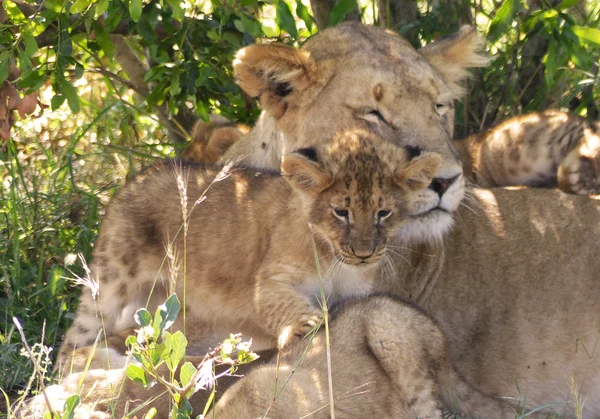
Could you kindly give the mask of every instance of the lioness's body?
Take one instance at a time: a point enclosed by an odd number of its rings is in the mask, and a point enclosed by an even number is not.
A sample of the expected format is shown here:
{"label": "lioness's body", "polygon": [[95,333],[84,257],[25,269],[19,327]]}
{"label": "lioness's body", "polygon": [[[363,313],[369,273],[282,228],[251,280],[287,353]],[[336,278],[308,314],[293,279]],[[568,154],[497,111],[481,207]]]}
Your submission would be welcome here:
{"label": "lioness's body", "polygon": [[[347,419],[380,418],[409,419],[442,419],[442,407],[486,419],[515,417],[515,412],[508,405],[484,396],[464,383],[452,367],[447,351],[446,338],[434,321],[417,309],[399,300],[384,296],[373,296],[368,298],[348,300],[340,307],[336,306],[331,309],[331,365],[336,417]],[[328,370],[324,329],[315,336],[304,356],[308,342],[299,342],[270,363],[254,370],[225,393],[214,409],[207,417],[222,419],[255,419],[259,418],[282,419],[308,417],[319,419],[330,418],[328,386]],[[275,381],[281,391],[273,404],[273,395]]]}
{"label": "lioness's body", "polygon": [[455,367],[469,383],[486,394],[497,397],[512,397],[523,400],[531,408],[556,403],[555,410],[563,414],[563,402],[570,401],[564,411],[572,413],[573,395],[569,392],[568,379],[574,373],[575,387],[584,403],[583,418],[597,418],[600,413],[600,260],[597,256],[597,245],[600,238],[600,201],[565,194],[555,190],[508,190],[504,189],[482,190],[474,189],[473,194],[477,203],[471,202],[474,211],[463,207],[456,216],[456,227],[443,243],[417,246],[395,257],[397,276],[380,281],[378,288],[415,301],[436,318],[449,340],[450,351]]}
{"label": "lioness's body", "polygon": [[[432,184],[414,208],[413,216],[396,236],[393,247],[397,274],[383,281],[378,288],[420,303],[439,320],[450,341],[450,350],[458,370],[468,382],[488,395],[518,397],[520,389],[525,404],[532,409],[548,403],[562,403],[569,398],[569,373],[575,373],[575,389],[581,389],[580,402],[585,397],[584,418],[600,417],[600,356],[592,353],[600,334],[600,262],[596,256],[600,235],[600,217],[597,201],[569,196],[551,190],[477,190],[478,197],[456,213],[462,199],[464,178],[456,150],[452,146],[451,112],[431,112],[443,103],[444,86],[437,97],[428,88],[441,80],[445,86],[451,86],[459,69],[482,62],[473,56],[475,41],[467,36],[422,49],[422,53],[438,73],[433,82],[428,72],[414,73],[422,62],[413,63],[403,41],[390,39],[372,29],[348,26],[318,35],[303,47],[315,61],[312,65],[299,66],[288,84],[293,87],[314,79],[312,88],[317,90],[320,81],[332,66],[336,75],[318,95],[305,88],[277,98],[267,79],[259,98],[265,111],[247,141],[241,140],[229,150],[228,157],[233,160],[238,149],[238,157],[255,161],[276,162],[278,153],[270,153],[256,143],[256,139],[278,140],[281,148],[310,144],[314,128],[360,125],[365,118],[340,111],[335,118],[328,118],[324,107],[334,108],[333,96],[337,96],[339,107],[377,109],[380,115],[367,121],[378,127],[386,139],[400,147],[439,152],[443,158],[441,178]],[[246,50],[237,66],[240,86],[251,94],[255,89],[248,68],[257,71],[263,66],[286,69],[292,59],[281,54],[271,59],[259,51]],[[343,85],[343,81],[360,77],[374,84],[380,79],[385,98],[389,91],[394,101],[372,105],[378,87],[360,94],[357,90],[369,82]],[[331,62],[326,58],[335,41],[340,42],[337,61]],[[480,197],[492,196],[485,206],[497,207],[497,211],[484,211],[479,208]],[[355,52],[347,37],[355,29]],[[290,95],[295,100],[281,111],[281,101],[286,105]],[[585,367],[567,362],[577,358]],[[586,349],[576,344],[579,336]],[[399,74],[404,78],[394,83]]]}

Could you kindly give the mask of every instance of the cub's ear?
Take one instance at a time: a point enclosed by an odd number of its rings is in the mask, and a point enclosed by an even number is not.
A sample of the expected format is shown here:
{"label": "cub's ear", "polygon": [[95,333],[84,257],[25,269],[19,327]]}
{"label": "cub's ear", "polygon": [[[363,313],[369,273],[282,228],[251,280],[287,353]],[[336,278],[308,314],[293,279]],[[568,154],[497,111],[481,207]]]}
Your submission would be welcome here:
{"label": "cub's ear", "polygon": [[438,172],[441,166],[441,156],[435,153],[423,153],[422,155],[409,161],[403,160],[397,168],[394,174],[394,181],[403,189],[407,188],[412,191],[418,191],[427,187]]}
{"label": "cub's ear", "polygon": [[442,76],[446,84],[456,97],[460,96],[463,92],[463,88],[458,83],[468,77],[467,69],[473,67],[483,67],[487,65],[490,60],[485,54],[481,52],[483,45],[483,41],[474,27],[467,26],[463,26],[458,32],[447,37],[434,42],[418,50]]}
{"label": "cub's ear", "polygon": [[317,76],[317,64],[308,53],[282,44],[273,43],[259,45],[255,44],[242,49],[238,52],[233,63],[234,71],[237,83],[249,96],[259,98],[260,106],[278,120],[287,110],[289,97],[296,91],[301,92],[313,83]]}
{"label": "cub's ear", "polygon": [[316,195],[331,185],[332,181],[332,174],[322,167],[322,165],[319,161],[317,151],[313,148],[304,148],[296,151],[283,157],[281,168],[282,173],[295,190]]}

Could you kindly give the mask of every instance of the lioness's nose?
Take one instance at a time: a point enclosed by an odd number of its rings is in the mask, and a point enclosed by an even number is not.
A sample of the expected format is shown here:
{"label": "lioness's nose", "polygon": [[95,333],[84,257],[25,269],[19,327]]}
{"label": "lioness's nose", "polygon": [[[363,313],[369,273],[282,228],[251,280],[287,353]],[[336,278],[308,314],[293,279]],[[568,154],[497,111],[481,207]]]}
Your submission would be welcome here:
{"label": "lioness's nose", "polygon": [[429,187],[431,189],[438,194],[440,198],[449,188],[460,176],[460,173],[450,178],[434,178]]}

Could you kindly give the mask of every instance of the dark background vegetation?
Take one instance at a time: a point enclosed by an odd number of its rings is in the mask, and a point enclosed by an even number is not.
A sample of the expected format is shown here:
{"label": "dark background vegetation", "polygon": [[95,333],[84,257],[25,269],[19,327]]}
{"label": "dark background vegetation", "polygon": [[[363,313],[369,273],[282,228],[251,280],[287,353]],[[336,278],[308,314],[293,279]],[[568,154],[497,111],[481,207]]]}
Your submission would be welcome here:
{"label": "dark background vegetation", "polygon": [[486,47],[493,59],[489,67],[474,72],[456,119],[458,137],[486,128],[509,116],[547,108],[561,108],[597,120],[600,95],[598,68],[600,53],[600,2],[594,0],[366,0],[312,0],[310,4],[299,0],[74,0],[2,0],[0,14],[0,315],[0,388],[10,393],[21,389],[32,372],[28,360],[19,354],[21,345],[11,317],[19,317],[31,345],[44,337],[44,344],[55,348],[72,317],[78,294],[72,279],[83,272],[78,254],[88,261],[105,203],[123,180],[158,158],[173,157],[189,137],[194,121],[215,112],[240,122],[252,123],[260,112],[252,101],[242,95],[232,79],[231,61],[236,51],[247,44],[272,40],[298,45],[320,29],[348,18],[386,27],[406,36],[417,48],[456,30],[463,24],[475,25],[486,40]]}

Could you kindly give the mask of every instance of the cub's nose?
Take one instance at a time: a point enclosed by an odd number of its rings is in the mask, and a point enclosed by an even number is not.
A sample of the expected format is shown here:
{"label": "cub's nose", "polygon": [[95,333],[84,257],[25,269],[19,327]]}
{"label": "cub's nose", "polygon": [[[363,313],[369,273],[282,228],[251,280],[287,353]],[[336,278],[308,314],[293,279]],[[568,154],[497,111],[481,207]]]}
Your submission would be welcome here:
{"label": "cub's nose", "polygon": [[353,255],[360,259],[364,261],[372,256],[373,256],[374,252],[372,249],[362,248],[364,249],[355,249],[352,245],[351,248]]}
{"label": "cub's nose", "polygon": [[450,178],[434,178],[429,187],[432,190],[438,194],[441,199],[443,195],[450,187],[460,176],[460,173]]}

